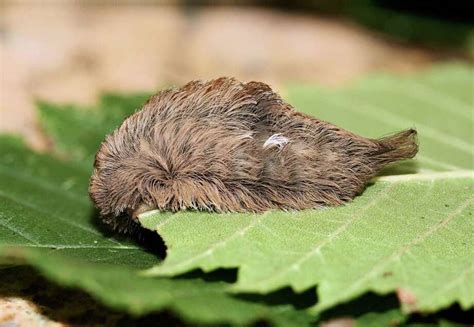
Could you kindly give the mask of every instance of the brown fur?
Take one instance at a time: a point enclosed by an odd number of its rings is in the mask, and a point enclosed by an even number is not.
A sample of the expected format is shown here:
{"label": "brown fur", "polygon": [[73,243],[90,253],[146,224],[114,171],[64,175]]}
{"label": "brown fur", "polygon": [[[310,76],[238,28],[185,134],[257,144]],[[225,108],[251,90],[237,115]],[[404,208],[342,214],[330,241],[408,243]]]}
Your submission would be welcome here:
{"label": "brown fur", "polygon": [[[97,153],[90,185],[90,195],[106,221],[122,230],[130,229],[131,216],[152,208],[175,211],[187,209],[210,210],[220,212],[260,212],[271,209],[302,209],[339,205],[352,199],[363,190],[366,183],[389,163],[413,157],[417,153],[416,130],[409,130],[377,140],[364,138],[328,123],[297,112],[265,84],[254,82],[244,84],[229,78],[221,78],[207,82],[194,81],[178,89],[165,90],[150,98],[142,109],[125,120],[121,126],[105,139]],[[264,147],[265,142],[274,134],[287,138],[288,143],[282,142]]]}

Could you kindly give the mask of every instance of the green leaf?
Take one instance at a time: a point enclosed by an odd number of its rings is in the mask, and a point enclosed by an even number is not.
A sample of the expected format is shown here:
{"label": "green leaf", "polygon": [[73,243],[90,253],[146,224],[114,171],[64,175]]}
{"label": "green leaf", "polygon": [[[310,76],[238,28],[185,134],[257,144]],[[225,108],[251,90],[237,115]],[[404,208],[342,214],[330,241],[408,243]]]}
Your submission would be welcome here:
{"label": "green leaf", "polygon": [[151,266],[161,259],[131,241],[105,236],[95,222],[96,215],[87,196],[87,186],[89,171],[74,163],[64,163],[47,156],[34,153],[27,149],[19,142],[10,138],[0,137],[1,154],[0,159],[0,258],[2,263],[30,264],[52,281],[64,286],[81,288],[111,307],[139,315],[162,309],[170,309],[188,322],[246,324],[263,319],[271,321],[278,325],[308,325],[312,318],[307,314],[282,301],[278,304],[268,305],[263,301],[250,301],[227,292],[228,284],[223,282],[210,282],[197,277],[184,279],[146,278],[138,274],[137,269]]}
{"label": "green leaf", "polygon": [[434,311],[457,301],[466,309],[474,305],[474,266],[471,258],[474,251],[472,240],[474,226],[471,213],[474,209],[474,191],[473,174],[461,172],[393,177],[378,182],[366,190],[364,194],[349,205],[331,209],[293,213],[271,212],[261,215],[238,214],[234,215],[216,215],[204,213],[179,213],[165,218],[158,213],[145,214],[140,218],[144,227],[157,230],[168,246],[168,254],[165,262],[147,271],[151,275],[171,276],[198,268],[208,271],[221,267],[240,267],[237,281],[234,291],[259,292],[264,293],[289,285],[299,292],[317,284],[319,297],[318,308],[323,309],[351,299],[370,290],[385,293],[402,289],[413,293],[417,301],[413,306],[407,305],[408,310]]}
{"label": "green leaf", "polygon": [[216,214],[185,212],[165,216],[156,211],[142,215],[140,221],[144,227],[159,232],[168,247],[167,257],[162,263],[146,271],[147,275],[172,276],[198,268],[208,271],[223,267],[239,267],[238,279],[232,291],[266,293],[288,285],[299,292],[317,284],[319,302],[314,309],[319,311],[350,300],[369,291],[380,293],[399,292],[404,310],[432,312],[458,301],[464,310],[474,305],[474,263],[472,259],[474,228],[472,213],[474,206],[473,142],[472,69],[455,65],[445,67],[411,78],[380,76],[360,82],[345,90],[332,91],[306,86],[290,87],[290,101],[299,109],[366,136],[375,137],[409,127],[415,127],[419,130],[421,151],[414,165],[407,164],[385,173],[412,172],[410,174],[380,178],[353,202],[342,207],[298,212],[268,212],[262,215],[244,214]]}
{"label": "green leaf", "polygon": [[[17,261],[32,265],[53,282],[85,290],[111,307],[138,314],[168,308],[191,322],[244,324],[263,319],[286,325],[304,325],[344,302],[354,309],[345,312],[363,326],[377,319],[381,325],[405,319],[395,305],[380,311],[353,301],[371,291],[381,294],[398,292],[405,310],[435,311],[458,301],[465,310],[473,306],[473,226],[472,215],[473,200],[472,67],[450,64],[410,78],[399,78],[383,75],[360,81],[345,90],[330,90],[304,85],[289,86],[289,100],[296,108],[366,136],[376,137],[409,127],[416,127],[420,134],[421,151],[418,160],[400,164],[385,171],[386,176],[379,179],[351,204],[337,208],[289,213],[269,212],[263,215],[221,215],[191,212],[145,215],[140,219],[149,229],[158,230],[168,246],[168,256],[161,264],[143,273],[144,269],[161,262],[160,258],[134,242],[108,233],[97,223],[96,214],[86,193],[94,154],[103,137],[120,124],[121,120],[139,107],[146,97],[104,96],[97,108],[83,108],[40,103],[41,121],[54,142],[55,153],[73,160],[66,162],[31,152],[17,139],[0,137],[0,260]],[[267,293],[288,286],[298,291],[312,292],[316,285],[319,299],[314,319],[290,305],[293,301],[277,292],[259,296],[247,292]],[[148,278],[144,274],[174,275],[198,269],[209,270],[238,267],[238,278],[235,284],[206,281],[199,277],[173,278]]]}
{"label": "green leaf", "polygon": [[377,137],[414,126],[419,132],[420,151],[415,160],[417,167],[410,172],[457,170],[474,169],[474,142],[473,125],[474,121],[472,87],[474,80],[474,69],[453,64],[438,67],[426,73],[408,78],[401,78],[388,75],[382,75],[362,80],[346,89],[338,90],[323,89],[310,86],[291,86],[289,92],[289,101],[298,109],[367,137]]}
{"label": "green leaf", "polygon": [[75,160],[84,162],[85,165],[91,165],[98,147],[103,140],[105,136],[119,126],[124,119],[140,108],[150,95],[145,93],[127,95],[105,94],[101,97],[98,106],[90,108],[71,105],[58,105],[42,101],[38,102],[39,113],[39,117],[44,128],[54,141],[56,151],[60,154],[68,156]]}
{"label": "green leaf", "polygon": [[399,326],[406,321],[408,317],[401,312],[397,298],[393,295],[383,296],[384,297],[378,296],[372,293],[368,293],[354,300],[332,308],[319,315],[318,321],[326,322],[351,317],[357,326],[361,326],[368,327],[372,326],[376,327],[381,326]]}
{"label": "green leaf", "polygon": [[43,248],[49,252],[63,253],[68,256],[81,258],[94,262],[101,262],[131,265],[137,267],[146,267],[159,260],[152,254],[147,252],[132,242],[125,240],[118,240],[113,237],[104,237],[95,218],[96,214],[88,195],[88,181],[91,171],[77,164],[60,162],[48,156],[34,153],[17,142],[13,142],[8,138],[0,137],[0,146],[2,153],[0,161],[0,243],[4,246],[9,245],[36,248]]}
{"label": "green leaf", "polygon": [[235,296],[229,295],[226,291],[227,283],[207,281],[198,278],[182,279],[154,279],[141,277],[134,271],[126,267],[93,263],[89,263],[84,260],[72,260],[66,257],[53,254],[45,256],[43,252],[32,249],[24,249],[6,248],[0,245],[0,255],[12,259],[20,260],[35,267],[47,278],[65,287],[78,287],[86,291],[110,307],[126,311],[136,315],[141,315],[161,309],[171,309],[187,322],[202,323],[219,323],[248,324],[257,320],[265,319],[281,326],[301,326],[308,325],[314,318],[303,312],[299,312],[290,305],[286,304],[271,306],[262,303],[246,301]]}

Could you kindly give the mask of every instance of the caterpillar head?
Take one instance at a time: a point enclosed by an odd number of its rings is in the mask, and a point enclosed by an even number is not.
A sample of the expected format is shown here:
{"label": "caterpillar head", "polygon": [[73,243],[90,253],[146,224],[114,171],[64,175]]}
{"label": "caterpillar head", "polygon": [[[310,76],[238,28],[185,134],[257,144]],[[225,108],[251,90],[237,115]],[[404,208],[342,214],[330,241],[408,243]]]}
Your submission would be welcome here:
{"label": "caterpillar head", "polygon": [[[132,232],[140,227],[137,221],[138,214],[155,208],[153,201],[150,197],[150,188],[159,188],[164,180],[164,171],[156,161],[149,158],[154,156],[148,147],[144,146],[144,136],[137,131],[141,128],[143,117],[139,117],[135,114],[127,119],[122,125],[104,140],[96,154],[93,173],[90,181],[89,192],[90,196],[98,210],[103,221],[114,229],[123,232]],[[152,170],[146,168],[150,165],[154,166]]]}

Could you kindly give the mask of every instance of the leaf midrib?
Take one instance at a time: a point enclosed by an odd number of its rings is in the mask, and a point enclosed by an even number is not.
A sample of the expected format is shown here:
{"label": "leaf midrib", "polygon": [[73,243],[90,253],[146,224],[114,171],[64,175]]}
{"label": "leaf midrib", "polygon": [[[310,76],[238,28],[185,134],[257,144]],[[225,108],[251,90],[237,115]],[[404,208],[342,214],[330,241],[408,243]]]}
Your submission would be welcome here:
{"label": "leaf midrib", "polygon": [[[429,227],[424,233],[418,236],[408,243],[397,249],[389,255],[384,257],[375,263],[361,274],[361,277],[351,283],[350,287],[346,288],[344,295],[338,296],[338,302],[354,295],[350,293],[353,292],[365,282],[381,271],[394,260],[399,259],[407,252],[416,245],[420,244],[430,236],[434,234],[450,222],[472,203],[474,203],[474,197],[470,197],[456,208],[444,219],[438,223]],[[330,301],[323,303],[319,303],[316,307],[318,311],[323,310],[334,304]]]}

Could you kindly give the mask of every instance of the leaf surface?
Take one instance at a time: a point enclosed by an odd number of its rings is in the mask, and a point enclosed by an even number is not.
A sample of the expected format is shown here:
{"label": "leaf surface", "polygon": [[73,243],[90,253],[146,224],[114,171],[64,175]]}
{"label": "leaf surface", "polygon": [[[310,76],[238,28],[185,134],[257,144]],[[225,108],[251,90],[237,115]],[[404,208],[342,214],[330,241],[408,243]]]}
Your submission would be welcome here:
{"label": "leaf surface", "polygon": [[318,284],[319,308],[323,309],[353,298],[370,290],[384,293],[403,289],[415,294],[416,304],[406,303],[406,309],[432,311],[458,301],[464,309],[473,306],[474,276],[472,254],[474,250],[472,239],[474,232],[472,213],[474,209],[474,186],[472,173],[463,173],[440,173],[427,176],[401,177],[380,181],[365,191],[365,195],[346,206],[332,209],[294,213],[273,212],[262,215],[223,215],[179,213],[165,218],[155,212],[141,217],[142,224],[149,229],[153,228],[163,236],[168,247],[168,256],[163,263],[146,272],[153,275],[174,275],[198,268],[208,271],[221,267],[239,267],[239,275],[234,290],[265,293],[290,284],[298,292]]}
{"label": "leaf surface", "polygon": [[466,309],[474,306],[474,263],[472,257],[474,250],[474,227],[472,212],[474,208],[473,137],[472,69],[452,65],[410,78],[380,76],[357,83],[348,89],[333,91],[307,86],[290,87],[289,100],[296,108],[368,137],[376,137],[405,128],[417,127],[420,137],[420,153],[416,162],[409,162],[387,170],[385,174],[405,173],[379,178],[351,203],[341,207],[297,212],[268,212],[262,215],[244,214],[216,214],[185,212],[164,216],[158,212],[150,212],[139,217],[143,226],[160,233],[168,247],[168,256],[164,261],[145,273],[149,275],[172,276],[198,268],[209,271],[222,267],[239,267],[238,280],[232,291],[265,293],[289,285],[299,292],[317,284],[319,301],[316,310],[322,310],[354,298],[369,291],[381,293],[398,292],[405,310],[434,311],[456,302]]}
{"label": "leaf surface", "polygon": [[138,315],[165,309],[170,309],[188,322],[248,324],[263,318],[278,325],[308,325],[313,318],[284,301],[276,305],[268,305],[263,301],[250,301],[228,293],[228,283],[206,281],[198,277],[182,279],[146,278],[138,274],[138,269],[148,267],[160,260],[156,255],[148,252],[142,247],[129,240],[106,236],[96,222],[96,215],[87,194],[89,170],[78,164],[61,162],[48,156],[34,153],[15,140],[0,136],[0,146],[3,154],[0,158],[0,263],[31,264],[49,279],[63,286],[81,288],[110,307]]}
{"label": "leaf surface", "polygon": [[[243,324],[262,319],[284,324],[305,324],[312,319],[287,304],[271,305],[250,299],[244,294],[226,294],[251,292],[266,293],[288,286],[301,291],[317,286],[319,301],[315,309],[320,312],[372,291],[379,293],[398,293],[405,310],[435,311],[458,301],[464,309],[473,307],[473,187],[473,129],[472,67],[449,65],[409,78],[381,76],[359,81],[349,88],[335,91],[306,85],[293,85],[288,88],[288,99],[296,108],[368,137],[378,137],[407,127],[416,127],[420,135],[421,150],[418,159],[387,169],[380,178],[352,203],[343,207],[294,213],[270,212],[263,215],[219,215],[203,213],[149,214],[140,217],[144,226],[159,233],[168,245],[167,258],[163,261],[134,242],[108,234],[97,223],[96,214],[86,193],[94,154],[102,139],[140,106],[147,96],[127,97],[106,95],[96,108],[79,108],[41,103],[41,121],[54,142],[54,152],[72,160],[63,162],[48,156],[35,154],[13,139],[0,137],[0,258],[24,262],[33,265],[54,282],[83,289],[110,306],[138,314],[168,308],[189,320],[205,323],[225,322]],[[154,266],[144,274],[173,276],[197,269],[239,268],[236,284],[203,282],[200,278],[175,279],[146,277],[136,271]],[[376,319],[402,321],[399,311],[393,307],[387,311],[362,315],[360,322]]]}
{"label": "leaf surface", "polygon": [[93,107],[83,107],[72,105],[61,105],[42,101],[38,102],[39,116],[41,122],[46,132],[52,139],[57,153],[64,155],[71,159],[81,162],[88,167],[92,166],[93,159],[98,148],[104,137],[120,125],[124,118],[132,114],[141,107],[151,94],[145,93],[139,93],[127,95],[105,94],[101,96],[100,100],[97,106]]}
{"label": "leaf surface", "polygon": [[113,237],[105,237],[97,223],[96,214],[87,192],[90,170],[74,163],[64,163],[45,155],[41,155],[34,153],[23,146],[4,137],[0,137],[0,144],[2,151],[0,158],[0,241],[3,246],[18,246],[43,249],[47,252],[56,252],[94,262],[134,265],[138,268],[147,266],[159,260],[155,255],[148,253],[139,246],[127,240],[118,240]]}

